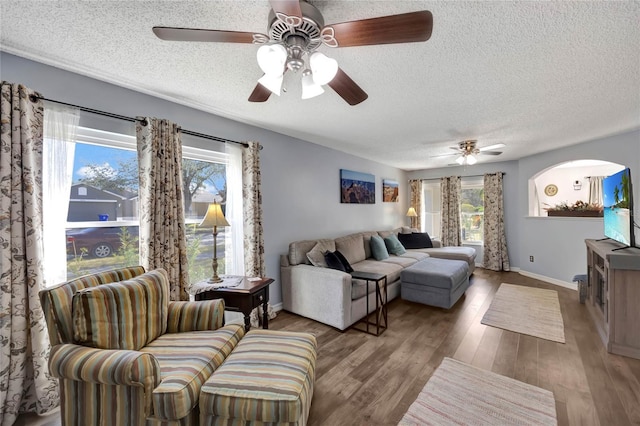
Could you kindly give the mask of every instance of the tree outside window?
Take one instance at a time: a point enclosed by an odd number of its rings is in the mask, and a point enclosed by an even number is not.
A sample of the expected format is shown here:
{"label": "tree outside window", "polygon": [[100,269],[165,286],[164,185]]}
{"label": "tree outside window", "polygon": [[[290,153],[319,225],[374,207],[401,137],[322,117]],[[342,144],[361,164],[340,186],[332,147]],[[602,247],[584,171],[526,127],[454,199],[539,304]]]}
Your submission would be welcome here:
{"label": "tree outside window", "polygon": [[463,182],[461,190],[460,211],[461,209],[461,225],[462,239],[463,243],[475,242],[479,243],[483,242],[484,212],[484,190],[483,185],[470,185]]}

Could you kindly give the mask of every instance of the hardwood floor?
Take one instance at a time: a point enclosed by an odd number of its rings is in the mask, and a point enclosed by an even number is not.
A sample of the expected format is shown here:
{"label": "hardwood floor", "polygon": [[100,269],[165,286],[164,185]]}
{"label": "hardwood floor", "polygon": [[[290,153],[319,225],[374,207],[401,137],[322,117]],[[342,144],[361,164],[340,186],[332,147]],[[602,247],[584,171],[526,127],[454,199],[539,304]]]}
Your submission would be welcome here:
{"label": "hardwood floor", "polygon": [[[607,353],[584,306],[579,304],[576,292],[512,273],[498,273],[476,269],[466,295],[449,311],[396,299],[389,304],[389,329],[378,338],[352,329],[343,332],[308,319],[285,312],[270,322],[270,329],[312,332],[318,338],[319,348],[315,384],[309,425],[396,425],[444,357],[451,357],[494,372],[550,390],[555,394],[558,425],[640,425],[640,361]],[[557,290],[559,295],[565,330],[566,345],[479,324],[501,282]],[[30,415],[21,417],[16,425],[58,425],[59,421],[57,414],[41,418]]]}
{"label": "hardwood floor", "polygon": [[[619,425],[640,424],[640,361],[607,353],[583,305],[579,304],[577,292],[512,273],[499,273],[476,269],[466,295],[449,311],[396,299],[389,304],[389,329],[378,338],[353,330],[341,331],[283,311],[269,324],[272,329],[312,332],[317,338],[319,345],[316,378],[309,425],[396,425],[444,357],[451,357],[484,369],[550,390],[555,394],[558,425]],[[566,345],[479,324],[501,282],[558,290],[565,329]]]}

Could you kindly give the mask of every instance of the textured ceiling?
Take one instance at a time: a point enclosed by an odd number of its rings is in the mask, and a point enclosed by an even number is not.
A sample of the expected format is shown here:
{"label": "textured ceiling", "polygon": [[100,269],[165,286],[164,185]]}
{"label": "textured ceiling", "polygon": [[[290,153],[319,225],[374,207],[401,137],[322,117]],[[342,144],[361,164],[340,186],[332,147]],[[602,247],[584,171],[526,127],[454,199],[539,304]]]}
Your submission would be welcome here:
{"label": "textured ceiling", "polygon": [[300,100],[299,76],[288,73],[285,83],[288,91],[280,97],[272,96],[265,104],[246,101],[261,74],[255,59],[256,45],[162,41],[152,34],[152,25],[266,32],[269,1],[0,1],[1,50],[144,92],[213,113],[408,170],[447,166],[455,157],[430,157],[452,152],[449,147],[464,139],[478,139],[478,146],[505,143],[502,156],[480,156],[480,161],[505,161],[604,136],[640,128],[640,3],[635,1],[598,2],[536,1],[311,1],[323,14],[327,24],[427,9],[434,14],[434,27],[431,39],[424,43],[341,48],[320,47],[321,51],[338,60],[340,66],[370,95],[368,100],[352,108],[327,86],[325,95],[308,100]]}

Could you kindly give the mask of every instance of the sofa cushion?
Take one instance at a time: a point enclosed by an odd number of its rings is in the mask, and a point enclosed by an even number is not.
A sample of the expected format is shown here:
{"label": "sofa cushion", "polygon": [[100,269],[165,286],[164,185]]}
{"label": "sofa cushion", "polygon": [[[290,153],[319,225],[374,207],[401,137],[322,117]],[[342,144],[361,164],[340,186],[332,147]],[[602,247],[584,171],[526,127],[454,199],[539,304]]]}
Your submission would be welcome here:
{"label": "sofa cushion", "polygon": [[399,233],[398,238],[400,243],[407,249],[412,249],[429,248],[434,247],[429,236],[427,232],[424,233],[400,234]]}
{"label": "sofa cushion", "polygon": [[396,235],[396,236],[401,232],[402,228],[397,228],[392,230],[386,231],[379,231],[378,234],[380,237],[385,238],[391,235]]}
{"label": "sofa cushion", "polygon": [[327,251],[324,256],[325,258],[325,262],[328,268],[346,272],[346,269],[344,265],[341,261],[339,257],[333,252]]}
{"label": "sofa cushion", "polygon": [[362,232],[364,245],[365,253],[365,258],[367,259],[372,257],[371,249],[370,244],[370,240],[372,236],[378,236],[378,232],[373,231],[373,232]]}
{"label": "sofa cushion", "polygon": [[396,264],[401,266],[405,268],[414,264],[418,261],[418,260],[408,257],[398,256],[394,255],[390,255],[387,259],[382,260],[382,262],[386,262]]}
{"label": "sofa cushion", "polygon": [[384,238],[384,242],[386,246],[387,250],[389,254],[398,255],[403,255],[406,251],[403,245],[401,244],[396,235],[391,235]]}
{"label": "sofa cushion", "polygon": [[319,241],[306,255],[307,259],[310,261],[313,266],[322,267],[327,267],[327,264],[325,260],[325,253],[328,251],[333,251],[329,245],[324,241]]}
{"label": "sofa cushion", "polygon": [[340,251],[351,265],[366,259],[366,254],[364,248],[364,241],[362,233],[357,233],[335,239],[335,248]]}
{"label": "sofa cushion", "polygon": [[335,244],[333,239],[320,239],[318,240],[306,240],[293,242],[289,244],[289,251],[288,256],[290,265],[292,266],[300,264],[311,264],[306,255],[310,252],[317,243],[321,242],[328,247],[327,250],[334,251],[335,249]]}
{"label": "sofa cushion", "polygon": [[244,335],[244,326],[240,324],[231,324],[214,331],[200,331],[165,334],[140,350],[152,354],[157,360],[160,367],[161,383],[153,390],[152,399],[156,416],[165,419],[175,420],[183,418],[197,405],[202,385],[230,354]]}
{"label": "sofa cushion", "polygon": [[74,339],[79,344],[104,349],[119,349],[138,350],[147,344],[147,302],[143,283],[117,282],[79,290],[73,298]]}
{"label": "sofa cushion", "polygon": [[400,256],[401,257],[406,257],[414,259],[419,261],[420,260],[424,259],[430,256],[428,253],[424,253],[419,251],[406,251],[405,253]]}
{"label": "sofa cushion", "polygon": [[378,261],[383,260],[389,257],[389,254],[386,247],[384,240],[379,236],[372,236],[370,242],[371,249],[373,258]]}
{"label": "sofa cushion", "polygon": [[[399,279],[403,267],[394,263],[383,261],[377,261],[372,259],[368,259],[352,265],[355,271],[368,272],[372,273],[383,274],[387,276],[387,285],[391,284]],[[354,279],[352,282],[352,301],[362,297],[366,294],[364,280],[360,280]],[[369,283],[369,292],[374,291],[374,286]]]}
{"label": "sofa cushion", "polygon": [[169,295],[168,274],[162,269],[156,269],[124,281],[105,284],[80,290],[73,297],[74,338],[76,342],[85,345],[105,349],[125,349],[138,350],[149,342],[166,332],[167,324]]}

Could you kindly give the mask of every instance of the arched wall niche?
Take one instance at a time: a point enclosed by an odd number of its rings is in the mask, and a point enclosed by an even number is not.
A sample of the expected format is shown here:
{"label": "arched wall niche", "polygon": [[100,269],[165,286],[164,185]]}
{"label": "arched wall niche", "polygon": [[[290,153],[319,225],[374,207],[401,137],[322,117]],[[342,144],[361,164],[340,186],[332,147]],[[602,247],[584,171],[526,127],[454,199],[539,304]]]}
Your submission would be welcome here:
{"label": "arched wall niche", "polygon": [[621,170],[626,166],[606,161],[589,159],[583,159],[566,162],[558,163],[540,171],[530,178],[528,188],[529,216],[548,216],[545,209],[563,203],[571,205],[578,201],[589,202],[590,184],[590,178],[597,176],[609,176]]}

